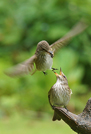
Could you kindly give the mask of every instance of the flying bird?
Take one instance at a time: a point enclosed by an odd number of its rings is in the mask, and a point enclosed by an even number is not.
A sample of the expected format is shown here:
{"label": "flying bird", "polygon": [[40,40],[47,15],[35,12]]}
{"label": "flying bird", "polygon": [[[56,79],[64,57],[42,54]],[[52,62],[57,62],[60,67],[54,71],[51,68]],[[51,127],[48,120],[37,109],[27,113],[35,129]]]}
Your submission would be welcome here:
{"label": "flying bird", "polygon": [[[55,106],[60,107],[64,106],[67,110],[67,107],[66,107],[68,104],[69,103],[72,92],[68,85],[68,82],[66,77],[62,71],[60,67],[60,74],[58,74],[55,72],[54,72],[57,78],[57,80],[55,84],[53,85],[48,93],[48,96],[49,102],[52,108],[54,109]],[[53,119],[51,120],[55,121],[57,118],[57,120],[61,120],[61,117],[54,111]]]}
{"label": "flying bird", "polygon": [[[38,43],[37,46],[36,50],[34,55],[25,61],[17,65],[14,65],[16,66],[10,68],[5,71],[5,74],[11,77],[13,77],[26,74],[30,73],[33,74],[37,71],[35,70],[41,71],[45,74],[46,74],[46,70],[50,69],[51,70],[55,70],[55,68],[52,68],[54,54],[63,46],[67,44],[71,39],[72,38],[77,35],[81,33],[83,31],[88,27],[88,25],[81,21],[77,23],[66,35],[52,44],[50,46],[49,43],[47,41],[43,40]],[[34,65],[34,64],[36,65],[36,68],[33,73]]]}

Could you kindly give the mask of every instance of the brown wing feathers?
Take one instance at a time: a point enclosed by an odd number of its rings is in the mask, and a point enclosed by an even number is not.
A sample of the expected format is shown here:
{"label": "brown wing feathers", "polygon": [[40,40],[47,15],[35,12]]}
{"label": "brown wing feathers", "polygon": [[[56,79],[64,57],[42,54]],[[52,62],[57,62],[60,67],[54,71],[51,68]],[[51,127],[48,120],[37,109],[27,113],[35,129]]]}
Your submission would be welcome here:
{"label": "brown wing feathers", "polygon": [[79,34],[87,28],[88,26],[88,25],[84,23],[86,22],[81,21],[77,23],[66,35],[62,38],[53,43],[50,47],[51,47],[54,53],[60,48],[65,45],[69,42],[71,38]]}
{"label": "brown wing feathers", "polygon": [[34,61],[36,57],[34,54],[33,56],[24,62],[21,63],[13,67],[12,67],[5,71],[5,75],[6,74],[11,77],[14,77],[20,75],[27,74],[33,70],[34,66]]}

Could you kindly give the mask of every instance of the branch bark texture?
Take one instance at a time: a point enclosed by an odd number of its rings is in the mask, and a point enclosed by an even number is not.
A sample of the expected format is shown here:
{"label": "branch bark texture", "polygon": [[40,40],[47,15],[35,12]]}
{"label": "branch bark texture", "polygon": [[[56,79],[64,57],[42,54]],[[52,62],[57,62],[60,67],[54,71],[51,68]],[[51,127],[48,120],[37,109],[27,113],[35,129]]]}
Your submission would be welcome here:
{"label": "branch bark texture", "polygon": [[54,109],[57,114],[62,118],[60,119],[64,119],[62,120],[67,123],[71,128],[72,129],[79,134],[91,134],[91,98],[90,98],[87,103],[82,113],[78,115],[72,113],[68,111],[64,108],[56,107]]}

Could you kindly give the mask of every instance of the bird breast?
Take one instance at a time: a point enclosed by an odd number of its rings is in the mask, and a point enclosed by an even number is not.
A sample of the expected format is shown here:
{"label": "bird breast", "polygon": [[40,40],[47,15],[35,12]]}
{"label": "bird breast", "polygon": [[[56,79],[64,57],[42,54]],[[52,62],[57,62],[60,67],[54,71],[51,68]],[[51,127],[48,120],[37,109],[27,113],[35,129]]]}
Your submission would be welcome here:
{"label": "bird breast", "polygon": [[72,90],[68,88],[69,87],[61,84],[62,83],[56,82],[52,88],[52,90],[50,96],[50,100],[52,105],[57,106],[63,106],[61,105],[66,106],[67,106],[68,102],[69,103],[71,95],[71,92],[68,90]]}
{"label": "bird breast", "polygon": [[50,54],[46,53],[44,54],[42,56],[42,54],[38,56],[37,60],[35,61],[36,67],[39,71],[46,71],[47,69],[51,69],[52,68],[53,60],[53,59]]}
{"label": "bird breast", "polygon": [[53,60],[53,59],[50,54],[46,54],[45,58],[46,56],[45,61],[45,69],[48,70],[46,69],[51,69],[52,68]]}

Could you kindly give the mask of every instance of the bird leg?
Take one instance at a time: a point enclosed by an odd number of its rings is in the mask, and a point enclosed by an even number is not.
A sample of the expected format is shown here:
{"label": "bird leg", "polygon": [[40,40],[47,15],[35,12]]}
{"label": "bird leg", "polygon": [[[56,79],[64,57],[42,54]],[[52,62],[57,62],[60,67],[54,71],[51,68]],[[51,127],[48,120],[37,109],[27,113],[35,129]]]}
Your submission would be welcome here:
{"label": "bird leg", "polygon": [[69,111],[65,105],[64,107],[67,111],[68,112]]}
{"label": "bird leg", "polygon": [[44,75],[47,75],[47,73],[43,71]]}

